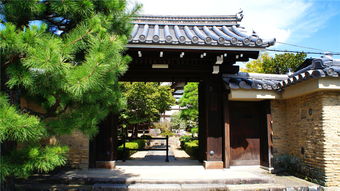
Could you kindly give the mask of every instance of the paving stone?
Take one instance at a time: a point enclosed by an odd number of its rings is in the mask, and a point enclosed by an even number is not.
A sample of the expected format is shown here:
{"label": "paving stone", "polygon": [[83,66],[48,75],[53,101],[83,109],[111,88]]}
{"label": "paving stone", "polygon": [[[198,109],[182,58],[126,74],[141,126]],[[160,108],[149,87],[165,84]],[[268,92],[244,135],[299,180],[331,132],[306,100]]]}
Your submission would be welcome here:
{"label": "paving stone", "polygon": [[129,191],[163,191],[180,191],[181,189],[181,188],[180,184],[132,184],[134,185],[129,185],[128,188]]}

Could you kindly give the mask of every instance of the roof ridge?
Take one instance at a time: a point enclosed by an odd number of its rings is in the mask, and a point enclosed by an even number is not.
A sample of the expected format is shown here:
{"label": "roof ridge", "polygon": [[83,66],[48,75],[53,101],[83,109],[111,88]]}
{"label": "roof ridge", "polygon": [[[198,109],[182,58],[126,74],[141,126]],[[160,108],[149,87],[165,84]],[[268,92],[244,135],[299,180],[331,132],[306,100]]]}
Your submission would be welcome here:
{"label": "roof ridge", "polygon": [[134,22],[135,21],[143,22],[148,21],[148,22],[152,21],[161,22],[166,22],[170,21],[175,22],[196,22],[194,23],[201,22],[210,22],[227,23],[231,23],[231,22],[236,24],[242,20],[243,16],[241,13],[238,13],[234,15],[157,15],[141,14],[136,16],[132,18]]}

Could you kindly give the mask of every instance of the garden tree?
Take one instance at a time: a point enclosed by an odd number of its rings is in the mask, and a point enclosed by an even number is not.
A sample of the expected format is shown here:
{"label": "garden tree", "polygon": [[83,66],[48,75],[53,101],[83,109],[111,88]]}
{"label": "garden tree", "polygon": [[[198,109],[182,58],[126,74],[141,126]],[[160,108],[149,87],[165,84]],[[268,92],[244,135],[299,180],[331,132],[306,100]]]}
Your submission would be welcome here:
{"label": "garden tree", "polygon": [[182,129],[184,130],[186,126],[185,120],[182,119],[180,113],[181,112],[176,112],[172,114],[171,117],[171,129],[175,129],[177,130]]}
{"label": "garden tree", "polygon": [[306,57],[306,53],[297,53],[295,54],[291,53],[277,54],[273,57],[269,56],[268,53],[264,53],[266,54],[263,54],[256,60],[251,61],[246,64],[246,69],[245,69],[241,71],[247,72],[264,73],[283,74],[287,73],[290,68],[294,71],[295,71],[299,65],[303,63]]}
{"label": "garden tree", "polygon": [[136,135],[138,125],[145,124],[149,124],[152,122],[158,121],[161,113],[163,113],[167,110],[169,110],[171,106],[175,104],[175,99],[172,95],[172,90],[169,86],[165,85],[161,85],[157,83],[153,82],[143,83],[145,82],[135,82],[131,83],[126,82],[122,83],[122,90],[127,103],[126,108],[122,113],[121,116],[127,124],[134,127],[134,135]]}
{"label": "garden tree", "polygon": [[198,83],[192,82],[188,83],[184,87],[184,92],[182,97],[180,98],[179,103],[181,107],[185,107],[182,109],[180,113],[180,117],[184,120],[186,120],[187,128],[189,131],[193,128],[197,128],[198,126]]}
{"label": "garden tree", "polygon": [[[57,145],[42,145],[40,140],[53,135],[60,135],[70,133],[75,130],[79,130],[91,137],[97,132],[97,124],[110,112],[118,111],[124,105],[124,101],[119,90],[118,77],[125,72],[130,58],[122,54],[131,28],[129,20],[134,15],[139,6],[127,12],[127,0],[66,0],[62,1],[50,0],[28,0],[22,1],[0,0],[0,23],[4,25],[0,33],[1,88],[0,101],[0,143],[7,148],[1,157],[0,174],[2,179],[10,175],[18,177],[25,177],[34,171],[47,172],[58,166],[65,164],[65,155],[67,148]],[[37,107],[19,107],[19,97],[32,105],[40,105]],[[33,26],[31,21],[38,21],[42,24]],[[9,149],[8,145],[15,145]]]}

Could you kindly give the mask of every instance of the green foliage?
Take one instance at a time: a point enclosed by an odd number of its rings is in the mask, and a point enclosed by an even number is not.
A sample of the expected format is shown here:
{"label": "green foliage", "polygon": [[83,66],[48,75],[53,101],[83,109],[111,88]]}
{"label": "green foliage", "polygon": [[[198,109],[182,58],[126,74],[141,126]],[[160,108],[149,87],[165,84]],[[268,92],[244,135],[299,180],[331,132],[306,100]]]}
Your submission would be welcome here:
{"label": "green foliage", "polygon": [[184,135],[180,137],[180,141],[187,142],[193,140],[193,137],[189,135]]}
{"label": "green foliage", "polygon": [[194,140],[186,142],[185,141],[183,148],[184,151],[191,157],[195,159],[199,158],[198,157],[199,149],[198,140]]}
{"label": "green foliage", "polygon": [[37,141],[41,139],[45,134],[45,130],[39,118],[24,113],[20,113],[15,107],[9,104],[6,96],[0,94],[0,144],[7,140],[11,141],[24,142],[28,142]]}
{"label": "green foliage", "polygon": [[[4,16],[0,21],[5,27],[0,32],[1,86],[3,93],[20,92],[20,96],[39,105],[44,112],[39,112],[30,107],[18,109],[13,103],[19,104],[13,100],[9,103],[5,95],[0,95],[0,142],[14,141],[21,144],[20,149],[14,149],[2,158],[3,164],[0,171],[3,178],[10,175],[24,177],[35,171],[44,172],[49,171],[58,166],[65,164],[65,158],[66,148],[59,146],[40,146],[39,141],[47,136],[67,134],[75,130],[79,130],[91,137],[97,132],[97,124],[110,112],[118,112],[126,105],[119,88],[118,79],[126,71],[130,57],[124,55],[125,47],[131,28],[130,19],[139,8],[138,4],[132,11],[127,11],[127,0],[98,1],[94,0],[66,0],[62,1],[48,0],[28,0],[22,1],[0,0],[0,14]],[[44,24],[37,26],[29,25],[31,21],[40,21]]]}
{"label": "green foliage", "polygon": [[122,83],[122,87],[124,94],[125,99],[127,100],[127,104],[126,109],[121,115],[127,122],[129,124],[149,123],[154,121],[158,121],[161,113],[162,113],[169,109],[175,103],[175,99],[172,95],[172,89],[168,86],[159,85],[158,83],[150,82],[151,83],[135,82],[133,83]]}
{"label": "green foliage", "polygon": [[198,133],[198,128],[196,127],[197,128],[192,128],[191,130],[192,136],[199,134]]}
{"label": "green foliage", "polygon": [[180,115],[181,119],[185,120],[186,122],[187,129],[189,130],[192,128],[198,127],[198,83],[191,82],[184,86],[184,93],[180,100],[179,101],[180,106],[185,108],[181,110]]}
{"label": "green foliage", "polygon": [[266,54],[263,54],[256,60],[251,61],[246,64],[246,69],[242,71],[246,72],[265,73],[280,74],[284,74],[288,72],[288,69],[296,70],[299,65],[303,63],[306,57],[306,53],[300,53],[294,54],[292,53],[276,54],[274,58],[265,53]]}
{"label": "green foliage", "polygon": [[141,139],[139,139],[134,141],[128,142],[125,143],[125,147],[128,151],[129,152],[124,153],[124,146],[123,144],[118,147],[117,151],[118,159],[123,159],[125,156],[125,159],[127,159],[133,154],[137,152],[136,150],[128,150],[129,149],[143,149],[145,146],[146,141]]}
{"label": "green foliage", "polygon": [[186,121],[181,118],[180,112],[176,112],[172,114],[170,123],[171,129],[183,129],[183,131],[186,127]]}
{"label": "green foliage", "polygon": [[166,121],[161,121],[163,122],[157,122],[153,123],[153,127],[157,129],[160,129],[162,133],[167,132],[171,132],[171,127],[170,122]]}
{"label": "green foliage", "polygon": [[184,148],[184,144],[187,142],[193,141],[194,139],[192,136],[188,135],[184,135],[179,138],[181,139],[179,139],[181,144],[180,145],[183,150]]}
{"label": "green foliage", "polygon": [[0,167],[0,173],[1,181],[8,176],[13,176],[17,177],[26,178],[34,172],[48,172],[59,166],[66,165],[66,154],[69,148],[60,146],[44,146],[46,147],[38,146],[34,146],[30,145],[30,146],[20,149],[12,151],[10,154],[2,157],[1,158],[2,163]]}
{"label": "green foliage", "polygon": [[166,137],[164,136],[170,136],[168,137],[173,136],[175,135],[175,134],[169,130],[163,132],[159,135]]}
{"label": "green foliage", "polygon": [[40,146],[38,141],[46,135],[46,132],[40,119],[34,116],[19,112],[16,108],[8,103],[6,96],[0,94],[0,142],[2,145],[6,141],[14,141],[20,143],[23,147],[23,148],[11,151],[8,155],[0,156],[1,165],[0,166],[0,181],[2,181],[8,176],[25,177],[29,176],[33,172],[46,172],[52,170],[58,166],[64,165],[66,161],[65,153],[67,152],[67,147],[53,146],[48,146],[44,147]]}

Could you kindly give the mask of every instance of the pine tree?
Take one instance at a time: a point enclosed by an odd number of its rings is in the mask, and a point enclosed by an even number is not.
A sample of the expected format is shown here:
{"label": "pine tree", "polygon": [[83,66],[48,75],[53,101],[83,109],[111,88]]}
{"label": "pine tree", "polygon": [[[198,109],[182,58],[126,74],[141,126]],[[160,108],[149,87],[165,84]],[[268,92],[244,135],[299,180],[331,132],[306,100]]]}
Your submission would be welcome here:
{"label": "pine tree", "polygon": [[[96,134],[98,124],[109,112],[121,110],[124,101],[119,90],[118,79],[127,69],[127,64],[130,60],[129,56],[124,55],[125,45],[131,29],[130,18],[135,14],[139,7],[138,5],[131,10],[127,10],[127,0],[28,0],[22,1],[0,0],[0,39],[1,83],[0,106],[0,142],[4,146],[13,144],[18,145],[2,154],[1,159],[0,174],[2,180],[10,175],[17,177],[27,177],[34,171],[46,172],[65,164],[67,148],[59,145],[41,145],[41,140],[52,135],[60,135],[70,133],[75,130],[79,130],[91,137]],[[19,98],[39,105],[40,111],[20,105]]]}

